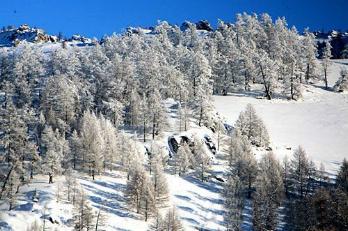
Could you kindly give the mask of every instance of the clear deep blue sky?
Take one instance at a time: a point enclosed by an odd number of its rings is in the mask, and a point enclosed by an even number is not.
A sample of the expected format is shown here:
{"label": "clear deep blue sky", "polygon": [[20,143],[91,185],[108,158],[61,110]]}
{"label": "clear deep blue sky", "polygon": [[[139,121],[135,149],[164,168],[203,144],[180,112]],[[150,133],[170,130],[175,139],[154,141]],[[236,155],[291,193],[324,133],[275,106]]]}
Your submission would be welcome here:
{"label": "clear deep blue sky", "polygon": [[290,25],[295,25],[301,32],[306,26],[313,30],[323,29],[327,30],[332,29],[348,30],[348,0],[142,0],[125,0],[121,1],[113,0],[6,0],[0,0],[0,26],[13,25],[17,26],[24,23],[45,29],[48,33],[55,34],[61,32],[67,36],[77,33],[87,36],[99,38],[106,34],[110,35],[114,32],[120,32],[125,28],[129,26],[151,26],[156,24],[157,20],[166,20],[174,24],[180,24],[186,20],[195,22],[201,19],[206,19],[210,21],[212,25],[216,25],[217,19],[221,19],[225,21],[234,21],[236,13],[240,12],[257,13],[267,12],[274,18],[281,16],[285,16]]}

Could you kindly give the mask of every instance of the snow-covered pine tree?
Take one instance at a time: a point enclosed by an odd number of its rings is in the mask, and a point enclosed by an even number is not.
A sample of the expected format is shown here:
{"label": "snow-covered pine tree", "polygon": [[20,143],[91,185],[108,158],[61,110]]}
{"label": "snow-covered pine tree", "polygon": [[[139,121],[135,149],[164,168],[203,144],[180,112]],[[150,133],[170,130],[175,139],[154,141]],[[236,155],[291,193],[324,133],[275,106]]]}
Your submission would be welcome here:
{"label": "snow-covered pine tree", "polygon": [[205,180],[205,176],[206,172],[210,169],[210,158],[206,152],[205,143],[198,138],[196,138],[193,152],[193,159],[192,157],[193,163],[191,164],[193,164],[197,177],[199,177],[202,182]]}
{"label": "snow-covered pine tree", "polygon": [[154,192],[154,198],[156,202],[156,206],[159,207],[165,205],[168,200],[169,195],[167,180],[164,174],[163,166],[162,162],[158,161],[157,160],[154,164],[153,168],[152,175],[151,175]]}
{"label": "snow-covered pine tree", "polygon": [[300,146],[294,151],[294,153],[290,163],[290,170],[291,188],[292,193],[301,197],[301,198],[305,196],[306,192],[306,187],[308,182],[309,166],[309,161],[306,153],[304,149]]}
{"label": "snow-covered pine tree", "polygon": [[49,183],[53,183],[53,176],[58,175],[62,172],[62,166],[64,158],[69,155],[70,150],[69,149],[68,142],[65,140],[64,135],[61,135],[58,130],[54,131],[51,126],[46,126],[42,134],[42,149],[44,149],[43,160],[43,169],[44,173],[48,174],[49,178]]}
{"label": "snow-covered pine tree", "polygon": [[151,223],[148,229],[148,231],[162,231],[166,229],[165,224],[162,216],[158,211],[155,215],[153,222]]}
{"label": "snow-covered pine tree", "polygon": [[331,51],[332,47],[329,41],[327,41],[326,40],[325,45],[322,55],[322,65],[324,77],[323,79],[325,84],[325,88],[328,89],[328,78],[329,69],[331,65],[331,61],[330,60],[332,57]]}
{"label": "snow-covered pine tree", "polygon": [[174,207],[170,209],[169,210],[166,214],[164,218],[164,230],[169,231],[183,231],[184,229],[180,219],[176,211],[175,207]]}
{"label": "snow-covered pine tree", "polygon": [[239,116],[237,120],[235,125],[236,129],[237,130],[244,136],[246,136],[251,143],[252,145],[267,147],[269,144],[269,136],[266,128],[262,120],[258,117],[254,108],[250,103],[246,107],[245,111],[242,111]]}
{"label": "snow-covered pine tree", "polygon": [[33,98],[32,94],[36,85],[38,78],[42,75],[44,70],[41,60],[43,56],[40,49],[35,46],[34,45],[24,41],[18,46],[14,52],[13,63],[14,61],[13,70],[13,81],[16,87],[15,93],[17,97],[16,105],[20,107],[24,106],[26,104],[31,104]]}
{"label": "snow-covered pine tree", "polygon": [[191,159],[192,161],[192,152],[189,146],[186,142],[183,142],[179,147],[176,154],[173,156],[173,160],[174,164],[175,174],[178,173],[179,175],[179,176],[186,173],[189,167],[192,166]]}
{"label": "snow-covered pine tree", "polygon": [[237,230],[235,231],[241,230],[242,218],[242,211],[244,207],[244,187],[238,176],[230,175],[227,180],[227,182],[225,186],[224,187],[224,191],[223,196],[224,194],[225,201],[224,205],[227,211],[226,212],[224,218],[224,222],[225,220],[227,230]]}
{"label": "snow-covered pine tree", "polygon": [[277,84],[277,80],[276,82],[277,76],[278,66],[276,62],[277,61],[272,60],[267,53],[261,50],[258,54],[259,54],[258,61],[257,65],[261,74],[261,78],[260,82],[262,83],[264,87],[265,95],[269,101],[270,100],[271,100],[273,96],[273,93]]}
{"label": "snow-covered pine tree", "polygon": [[57,76],[52,76],[48,81],[44,90],[43,89],[41,108],[45,116],[46,122],[55,129],[57,128],[62,133],[69,133],[69,127],[74,124],[76,117],[75,113],[76,109],[76,105],[78,97],[78,90],[74,83],[65,75],[61,75]]}
{"label": "snow-covered pine tree", "polygon": [[155,135],[159,135],[159,133],[163,131],[167,124],[166,111],[164,105],[160,102],[162,101],[160,93],[158,89],[155,89],[150,95],[147,102],[148,103],[148,107],[149,119],[151,123],[152,137],[153,141],[155,139]]}
{"label": "snow-covered pine tree", "polygon": [[77,197],[77,201],[75,204],[73,214],[74,225],[74,229],[78,231],[90,230],[93,228],[94,224],[94,218],[95,220],[94,214],[92,208],[89,203],[88,200],[87,196],[83,190],[84,189],[80,189]]}
{"label": "snow-covered pine tree", "polygon": [[179,125],[178,123],[179,128],[179,132],[186,131],[189,129],[190,123],[190,119],[191,115],[187,100],[184,101],[186,102],[180,103],[178,105],[178,109]]}
{"label": "snow-covered pine tree", "polygon": [[141,164],[139,164],[132,169],[130,174],[130,178],[127,182],[127,186],[126,188],[125,195],[127,199],[127,203],[130,209],[136,209],[136,212],[144,215],[146,222],[150,215],[155,214],[156,210],[156,203],[154,195],[154,190],[153,185],[149,176]]}
{"label": "snow-covered pine tree", "polygon": [[105,141],[103,138],[102,130],[100,125],[100,121],[97,116],[93,113],[86,111],[83,116],[81,122],[81,130],[80,134],[81,134],[80,140],[83,152],[82,150],[81,155],[82,153],[83,168],[87,167],[89,172],[94,180],[95,175],[100,173],[103,168],[104,158],[103,153],[105,146]]}
{"label": "snow-covered pine tree", "polygon": [[254,196],[253,205],[253,226],[254,230],[275,230],[277,226],[277,210],[280,205],[282,198],[283,188],[282,173],[281,166],[275,158],[273,153],[269,153],[264,155],[260,162],[259,167],[260,171],[257,178],[256,185],[256,191]]}
{"label": "snow-covered pine tree", "polygon": [[231,139],[228,151],[228,157],[231,174],[237,176],[243,187],[244,192],[246,192],[248,198],[251,198],[252,188],[257,175],[257,163],[253,153],[252,153],[250,145],[248,141],[245,137],[240,134],[238,130],[236,130],[231,138]]}
{"label": "snow-covered pine tree", "polygon": [[304,33],[305,35],[302,41],[304,50],[305,58],[306,71],[305,72],[305,79],[308,84],[309,80],[317,78],[316,77],[316,72],[317,64],[316,60],[317,50],[317,45],[315,40],[315,36],[313,33],[309,32],[308,28],[306,28]]}
{"label": "snow-covered pine tree", "polygon": [[70,161],[72,165],[73,169],[76,169],[77,165],[82,162],[81,155],[82,157],[81,151],[81,147],[80,138],[76,130],[74,130],[69,140],[70,152],[71,156],[70,157]]}
{"label": "snow-covered pine tree", "polygon": [[336,182],[337,187],[341,189],[343,191],[347,193],[348,193],[348,161],[345,159],[344,159],[337,175]]}
{"label": "snow-covered pine tree", "polygon": [[9,180],[13,174],[17,175],[19,179],[15,192],[19,189],[20,185],[24,184],[32,175],[35,165],[38,160],[37,150],[35,149],[35,145],[29,141],[28,128],[29,119],[26,107],[18,108],[13,104],[11,99],[9,99],[5,108],[0,108],[0,121],[3,134],[0,139],[0,143],[4,148],[4,154],[1,158],[1,166],[0,171],[2,187],[1,185],[0,199],[7,189]]}
{"label": "snow-covered pine tree", "polygon": [[119,146],[118,142],[117,131],[112,122],[109,120],[101,116],[100,121],[100,125],[103,138],[104,142],[103,151],[104,160],[103,165],[104,170],[107,168],[111,170],[113,169],[113,166],[119,158]]}
{"label": "snow-covered pine tree", "polygon": [[334,86],[334,90],[338,92],[343,92],[348,91],[348,70],[346,67],[345,69],[341,69],[340,73],[340,77],[337,81]]}

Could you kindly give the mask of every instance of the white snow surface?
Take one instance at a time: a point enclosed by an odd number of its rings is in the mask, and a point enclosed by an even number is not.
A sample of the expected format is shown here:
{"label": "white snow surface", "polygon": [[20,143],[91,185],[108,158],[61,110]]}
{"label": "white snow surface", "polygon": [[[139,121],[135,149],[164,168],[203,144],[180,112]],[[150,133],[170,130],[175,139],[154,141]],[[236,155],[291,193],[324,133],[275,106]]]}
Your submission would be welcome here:
{"label": "white snow surface", "polygon": [[[348,158],[348,95],[324,89],[324,84],[321,82],[315,85],[304,85],[303,99],[299,101],[290,101],[282,99],[274,99],[270,101],[265,99],[257,99],[251,95],[234,93],[227,96],[214,96],[215,105],[217,112],[224,116],[229,123],[233,125],[237,119],[240,112],[245,109],[246,105],[249,103],[255,107],[257,113],[263,120],[268,129],[274,152],[278,155],[280,160],[285,154],[289,155],[293,152],[288,150],[291,146],[292,151],[293,150],[300,145],[305,149],[309,157],[319,166],[320,162],[324,164],[328,172],[333,173],[337,170],[343,158]],[[344,65],[345,60],[334,61],[330,68],[329,79],[329,86],[332,87],[339,77],[340,68],[348,66]]]}

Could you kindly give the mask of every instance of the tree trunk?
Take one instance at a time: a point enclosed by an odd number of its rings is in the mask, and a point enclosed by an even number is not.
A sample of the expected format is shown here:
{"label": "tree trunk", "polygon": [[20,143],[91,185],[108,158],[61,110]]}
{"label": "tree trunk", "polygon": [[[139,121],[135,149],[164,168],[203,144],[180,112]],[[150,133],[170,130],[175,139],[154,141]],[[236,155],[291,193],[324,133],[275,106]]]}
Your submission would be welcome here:
{"label": "tree trunk", "polygon": [[154,141],[155,135],[155,127],[156,117],[154,113],[153,118],[152,133],[152,138]]}
{"label": "tree trunk", "polygon": [[328,89],[328,85],[327,74],[327,68],[325,68],[324,71],[324,77],[325,85],[325,89]]}
{"label": "tree trunk", "polygon": [[145,221],[149,220],[148,219],[148,200],[146,200],[145,203]]}
{"label": "tree trunk", "polygon": [[262,76],[263,82],[265,89],[265,93],[268,100],[271,100],[272,98],[270,90],[270,85],[269,87],[266,81],[266,77],[263,71],[263,68],[261,64],[260,63],[260,67]]}
{"label": "tree trunk", "polygon": [[53,176],[50,172],[49,175],[49,184],[53,183]]}
{"label": "tree trunk", "polygon": [[97,216],[96,222],[95,231],[99,230],[98,229],[99,219],[100,215],[100,211],[99,209]]}
{"label": "tree trunk", "polygon": [[7,184],[11,174],[13,170],[14,166],[12,166],[8,173],[2,186],[1,192],[0,195],[0,199],[2,199],[2,195],[6,188],[6,184]]}
{"label": "tree trunk", "polygon": [[143,126],[143,142],[146,142],[146,122],[144,117]]}

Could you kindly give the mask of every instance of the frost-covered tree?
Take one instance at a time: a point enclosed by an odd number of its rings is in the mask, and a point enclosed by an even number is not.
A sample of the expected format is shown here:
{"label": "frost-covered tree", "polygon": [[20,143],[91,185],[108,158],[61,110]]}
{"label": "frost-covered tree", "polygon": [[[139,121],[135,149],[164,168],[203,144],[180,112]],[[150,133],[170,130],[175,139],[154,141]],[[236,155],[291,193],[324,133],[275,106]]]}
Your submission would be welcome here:
{"label": "frost-covered tree", "polygon": [[269,138],[267,130],[262,120],[258,117],[254,108],[250,103],[246,107],[245,111],[242,111],[239,116],[237,120],[235,125],[236,129],[237,130],[243,135],[247,137],[248,139],[253,145],[267,147],[269,144]]}
{"label": "frost-covered tree", "polygon": [[53,183],[53,176],[58,175],[62,172],[62,166],[65,159],[69,154],[70,151],[68,143],[65,139],[64,136],[60,134],[58,130],[53,130],[51,126],[47,126],[44,130],[42,136],[42,147],[45,151],[43,157],[44,168],[43,169],[44,173],[48,174],[49,178],[49,183]]}
{"label": "frost-covered tree", "polygon": [[91,206],[88,201],[87,195],[85,193],[82,189],[80,189],[78,194],[77,201],[75,204],[73,214],[74,225],[74,229],[79,231],[90,230],[93,228],[95,219],[93,211]]}
{"label": "frost-covered tree", "polygon": [[17,108],[10,99],[5,108],[0,108],[0,119],[2,134],[0,138],[0,145],[4,148],[4,152],[1,158],[1,166],[0,170],[1,178],[1,187],[0,198],[1,198],[9,185],[8,184],[13,174],[17,175],[19,179],[19,184],[16,185],[17,188],[28,180],[34,163],[33,162],[37,161],[36,156],[36,151],[29,140],[28,131],[28,126],[27,122],[28,118],[25,109]]}
{"label": "frost-covered tree", "polygon": [[343,191],[347,193],[348,193],[348,161],[345,159],[344,159],[337,175],[336,182],[337,187],[341,189]]}
{"label": "frost-covered tree", "polygon": [[348,91],[348,69],[341,69],[340,73],[340,77],[337,81],[334,86],[334,90],[338,92],[343,92]]}
{"label": "frost-covered tree", "polygon": [[180,102],[178,105],[178,109],[179,125],[178,123],[179,128],[179,132],[186,131],[189,129],[191,113],[190,114],[190,110],[187,104],[188,104],[186,100],[185,103],[181,104]]}
{"label": "frost-covered tree", "polygon": [[192,152],[189,146],[186,142],[183,142],[179,147],[176,154],[173,157],[174,166],[175,174],[178,173],[179,175],[179,176],[186,173],[188,169],[191,165],[192,156]]}
{"label": "frost-covered tree", "polygon": [[239,133],[238,129],[233,135],[230,142],[228,152],[228,157],[231,174],[237,176],[243,187],[243,191],[247,193],[248,198],[251,198],[252,189],[255,179],[257,175],[257,163],[253,153],[252,153],[250,145],[247,139]]}
{"label": "frost-covered tree", "polygon": [[161,102],[161,97],[160,92],[156,88],[150,95],[147,102],[148,103],[148,107],[149,119],[151,121],[152,139],[154,139],[156,134],[157,135],[164,130],[167,124],[166,112],[164,106]]}
{"label": "frost-covered tree", "polygon": [[282,173],[281,166],[275,158],[273,153],[267,153],[261,160],[259,166],[260,171],[257,178],[256,185],[256,191],[254,196],[253,205],[253,226],[254,230],[274,230],[277,225],[277,209],[280,205],[282,198],[283,188]]}
{"label": "frost-covered tree", "polygon": [[294,151],[293,158],[291,159],[290,166],[290,173],[292,192],[301,197],[304,197],[306,193],[306,187],[308,182],[309,166],[309,161],[306,153],[304,149],[300,146]]}
{"label": "frost-covered tree", "polygon": [[13,69],[14,83],[16,87],[15,92],[18,98],[17,97],[16,105],[20,107],[24,106],[24,104],[31,104],[32,97],[32,93],[36,85],[38,78],[42,75],[44,70],[41,60],[43,56],[40,49],[33,45],[27,42],[23,42],[20,46],[18,46],[14,52],[13,60],[14,64]]}
{"label": "frost-covered tree", "polygon": [[242,219],[242,211],[244,207],[244,187],[239,179],[239,177],[237,176],[230,175],[227,180],[227,182],[224,188],[224,195],[225,201],[224,205],[227,211],[226,212],[224,218],[224,222],[225,220],[227,230],[243,230],[241,229]]}
{"label": "frost-covered tree", "polygon": [[82,153],[81,151],[82,157],[83,167],[87,169],[94,180],[95,175],[100,173],[103,167],[104,162],[104,158],[103,153],[105,146],[105,141],[103,138],[103,132],[101,128],[100,121],[97,116],[93,113],[86,111],[83,116],[81,123],[80,142],[82,149]]}
{"label": "frost-covered tree", "polygon": [[206,151],[205,145],[204,142],[197,138],[195,140],[195,144],[193,152],[193,156],[192,161],[193,159],[193,164],[196,174],[200,179],[202,182],[204,181],[206,172],[210,169],[210,158]]}
{"label": "frost-covered tree", "polygon": [[69,126],[73,125],[75,121],[76,117],[76,104],[78,100],[78,92],[77,88],[73,82],[64,75],[54,76],[49,79],[47,84],[43,92],[42,101],[41,107],[44,113],[46,121],[49,124],[55,129],[58,128],[62,132],[68,132]]}
{"label": "frost-covered tree", "polygon": [[117,132],[116,129],[110,120],[106,119],[102,116],[99,120],[100,125],[101,129],[102,137],[104,145],[103,146],[103,161],[104,159],[103,166],[105,171],[106,166],[107,167],[111,170],[113,169],[113,166],[119,158],[119,152]]}
{"label": "frost-covered tree", "polygon": [[328,78],[329,69],[331,65],[331,61],[330,60],[332,57],[331,51],[332,47],[329,41],[326,41],[322,56],[322,66],[324,77],[323,79],[325,84],[325,88],[328,89]]}
{"label": "frost-covered tree", "polygon": [[258,60],[259,60],[257,65],[261,74],[261,81],[264,87],[265,95],[269,101],[270,100],[271,100],[273,96],[273,93],[275,89],[277,82],[276,83],[277,73],[277,69],[278,69],[276,61],[272,60],[267,53],[260,51],[260,56],[259,54]]}
{"label": "frost-covered tree", "polygon": [[155,215],[154,219],[150,225],[148,229],[148,231],[161,231],[165,230],[165,224],[163,218],[161,214],[157,212]]}
{"label": "frost-covered tree", "polygon": [[305,35],[302,41],[305,55],[305,62],[306,68],[305,75],[305,79],[308,84],[309,80],[317,78],[316,77],[316,61],[317,45],[315,40],[315,36],[312,32],[311,34],[307,28],[304,33]]}
{"label": "frost-covered tree", "polygon": [[166,178],[164,174],[162,162],[157,161],[154,165],[151,177],[152,177],[152,181],[154,192],[154,198],[156,202],[157,207],[158,207],[165,204],[167,202],[168,198],[169,194],[168,196],[169,191],[168,190],[168,186]]}
{"label": "frost-covered tree", "polygon": [[127,185],[125,195],[127,199],[127,203],[130,209],[136,209],[136,212],[144,215],[146,222],[149,217],[156,212],[156,202],[154,194],[154,190],[153,185],[149,176],[141,165],[137,165],[134,169],[132,169],[130,174],[131,178],[127,181]]}
{"label": "frost-covered tree", "polygon": [[82,155],[80,152],[81,152],[81,147],[80,138],[76,130],[74,130],[69,140],[70,152],[71,155],[70,160],[72,163],[73,170],[74,169],[76,169],[78,162],[79,164],[82,160],[80,159]]}
{"label": "frost-covered tree", "polygon": [[171,231],[183,231],[184,229],[180,219],[176,211],[175,207],[171,208],[173,209],[169,209],[169,210],[166,214],[164,218],[164,230]]}

